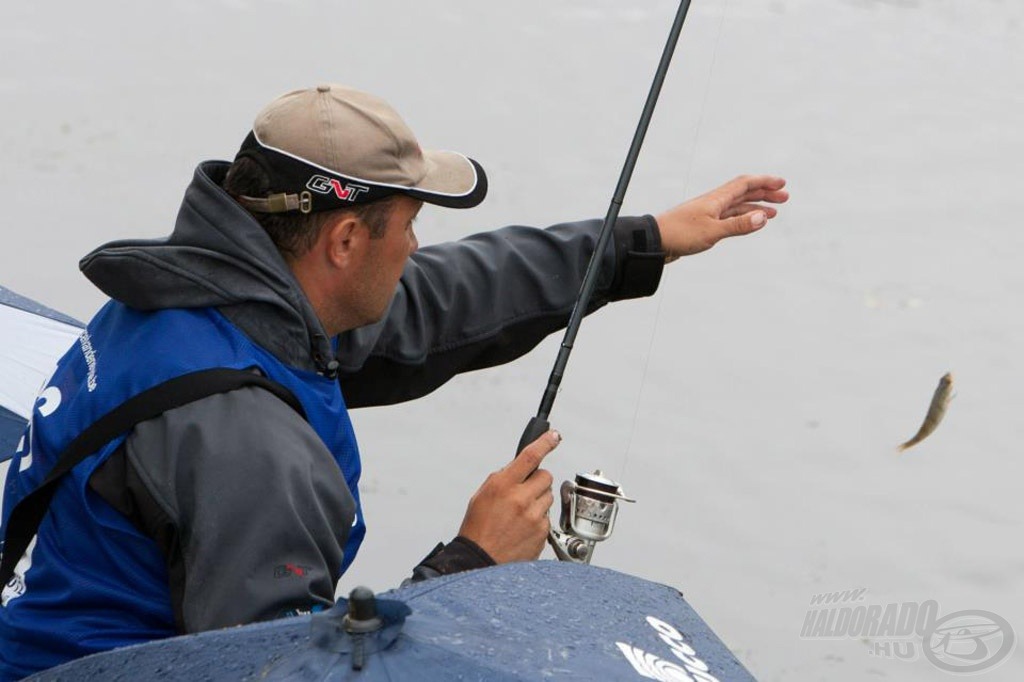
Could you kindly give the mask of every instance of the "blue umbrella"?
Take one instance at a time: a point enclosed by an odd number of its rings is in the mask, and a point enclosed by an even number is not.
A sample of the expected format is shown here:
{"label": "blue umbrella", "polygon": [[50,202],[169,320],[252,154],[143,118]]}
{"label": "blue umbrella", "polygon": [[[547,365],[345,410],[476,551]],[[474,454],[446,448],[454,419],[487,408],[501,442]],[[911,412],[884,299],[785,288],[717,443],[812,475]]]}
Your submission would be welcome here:
{"label": "blue umbrella", "polygon": [[438,578],[385,593],[369,601],[342,600],[327,612],[164,640],[90,656],[33,676],[32,680],[102,679],[107,680],[417,680],[590,680],[729,681],[754,679],[674,588],[593,566],[547,561],[502,566]]}
{"label": "blue umbrella", "polygon": [[75,342],[84,325],[74,319],[0,286],[0,463],[11,457],[29,418],[38,393],[55,368],[57,360]]}

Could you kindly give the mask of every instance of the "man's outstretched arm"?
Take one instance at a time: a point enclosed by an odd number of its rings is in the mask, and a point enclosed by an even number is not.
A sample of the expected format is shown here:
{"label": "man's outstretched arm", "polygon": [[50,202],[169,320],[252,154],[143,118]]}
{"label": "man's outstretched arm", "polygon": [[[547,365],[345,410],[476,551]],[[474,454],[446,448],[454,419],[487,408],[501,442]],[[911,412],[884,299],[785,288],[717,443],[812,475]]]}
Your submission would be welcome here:
{"label": "man's outstretched arm", "polygon": [[[381,322],[342,334],[339,354],[342,390],[350,407],[397,403],[425,395],[459,373],[509,362],[529,351],[547,335],[565,325],[599,236],[600,220],[559,224],[546,229],[514,226],[474,235],[458,241],[421,248],[410,258],[386,317]],[[613,241],[602,257],[598,290],[590,310],[595,310],[611,300],[649,295],[655,291],[665,262],[653,217],[619,219]]]}
{"label": "man's outstretched arm", "polygon": [[[599,236],[601,220],[591,220],[540,229],[516,226],[474,235],[458,241],[423,248],[412,256],[384,321],[343,334],[339,354],[342,387],[349,407],[389,404],[417,398],[434,390],[458,373],[502,364],[520,357],[567,323]],[[783,179],[771,176],[743,176],[654,217],[619,218],[609,248],[601,257],[600,279],[589,313],[612,301],[650,295],[656,291],[664,262],[706,250],[722,239],[755,231],[776,215],[776,209],[764,204],[781,203],[788,199]]]}

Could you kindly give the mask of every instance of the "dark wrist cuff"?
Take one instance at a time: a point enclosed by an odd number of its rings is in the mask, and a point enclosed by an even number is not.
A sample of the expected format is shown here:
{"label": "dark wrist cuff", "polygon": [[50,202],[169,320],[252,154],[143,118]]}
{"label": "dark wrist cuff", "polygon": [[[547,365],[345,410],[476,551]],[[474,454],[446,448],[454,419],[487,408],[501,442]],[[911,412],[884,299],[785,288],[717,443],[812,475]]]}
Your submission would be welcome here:
{"label": "dark wrist cuff", "polygon": [[471,540],[462,536],[457,536],[440,551],[427,559],[422,563],[438,572],[439,575],[446,575],[468,570],[492,566],[496,563],[490,555]]}
{"label": "dark wrist cuff", "polygon": [[657,290],[664,265],[665,254],[661,248],[660,233],[655,219],[649,215],[636,218],[619,218],[613,229],[616,259],[616,272],[609,294],[609,300],[613,301],[650,296]]}
{"label": "dark wrist cuff", "polygon": [[439,544],[413,571],[412,581],[417,582],[429,578],[497,565],[494,559],[484,550],[471,540],[462,536],[458,536],[446,545]]}

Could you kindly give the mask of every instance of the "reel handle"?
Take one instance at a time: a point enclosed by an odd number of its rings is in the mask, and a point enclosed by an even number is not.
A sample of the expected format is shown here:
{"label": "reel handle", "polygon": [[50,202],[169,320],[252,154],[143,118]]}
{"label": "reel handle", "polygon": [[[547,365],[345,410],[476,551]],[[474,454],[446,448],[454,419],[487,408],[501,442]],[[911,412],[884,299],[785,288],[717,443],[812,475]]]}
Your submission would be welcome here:
{"label": "reel handle", "polygon": [[515,456],[517,456],[524,448],[549,430],[550,430],[550,423],[545,419],[535,416],[531,418],[523,432],[516,450]]}

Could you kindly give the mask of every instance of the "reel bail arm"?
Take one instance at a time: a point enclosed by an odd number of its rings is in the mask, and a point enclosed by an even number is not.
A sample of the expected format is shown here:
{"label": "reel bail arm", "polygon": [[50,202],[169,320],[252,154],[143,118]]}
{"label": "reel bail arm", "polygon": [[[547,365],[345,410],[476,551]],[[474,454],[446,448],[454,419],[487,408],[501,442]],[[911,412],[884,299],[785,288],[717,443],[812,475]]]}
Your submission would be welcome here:
{"label": "reel bail arm", "polygon": [[617,483],[605,477],[601,470],[595,470],[592,474],[578,473],[573,481],[563,481],[561,488],[561,511],[558,529],[552,528],[549,532],[548,542],[559,560],[589,565],[596,544],[610,537],[614,529],[619,500],[634,503],[635,499],[627,497]]}

